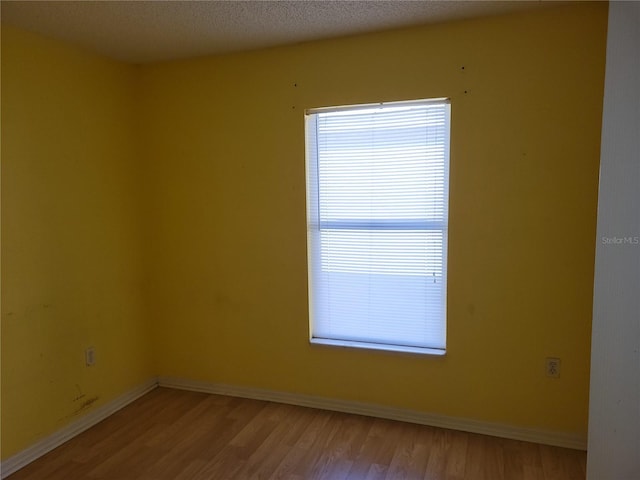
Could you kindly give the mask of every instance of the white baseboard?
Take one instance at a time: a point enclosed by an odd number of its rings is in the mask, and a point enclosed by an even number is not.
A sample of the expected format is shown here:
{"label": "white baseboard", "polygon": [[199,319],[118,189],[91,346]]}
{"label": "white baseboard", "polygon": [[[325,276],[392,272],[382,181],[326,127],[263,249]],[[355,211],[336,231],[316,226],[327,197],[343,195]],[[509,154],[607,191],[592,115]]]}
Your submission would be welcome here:
{"label": "white baseboard", "polygon": [[163,387],[261,400],[388,419],[463,431],[523,441],[581,450],[586,450],[587,438],[583,435],[517,427],[463,418],[452,417],[358,402],[247,387],[208,383],[170,377],[161,377],[151,379],[56,432],[0,463],[0,478],[3,479],[57,447],[108,417],[158,386]]}
{"label": "white baseboard", "polygon": [[158,386],[158,382],[156,378],[151,379],[82,417],[24,450],[3,461],[0,465],[0,478],[5,478],[40,457],[108,417]]}
{"label": "white baseboard", "polygon": [[158,386],[165,387],[268,401],[369,416],[456,430],[536,443],[580,450],[586,450],[587,444],[586,436],[576,434],[518,427],[463,418],[454,417],[350,401],[246,387],[207,383],[172,377],[158,377]]}

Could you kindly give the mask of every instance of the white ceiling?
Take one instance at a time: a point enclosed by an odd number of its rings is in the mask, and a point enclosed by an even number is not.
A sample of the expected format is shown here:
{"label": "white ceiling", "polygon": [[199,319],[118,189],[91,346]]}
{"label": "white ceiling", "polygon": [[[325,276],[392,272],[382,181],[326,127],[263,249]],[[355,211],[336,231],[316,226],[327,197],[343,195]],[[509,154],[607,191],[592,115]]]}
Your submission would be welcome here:
{"label": "white ceiling", "polygon": [[487,15],[491,15],[558,4],[552,1],[517,1],[355,0],[169,1],[165,0],[147,1],[142,0],[120,1],[1,1],[2,22],[47,36],[64,40],[115,59],[132,63],[144,63],[232,52],[389,29]]}

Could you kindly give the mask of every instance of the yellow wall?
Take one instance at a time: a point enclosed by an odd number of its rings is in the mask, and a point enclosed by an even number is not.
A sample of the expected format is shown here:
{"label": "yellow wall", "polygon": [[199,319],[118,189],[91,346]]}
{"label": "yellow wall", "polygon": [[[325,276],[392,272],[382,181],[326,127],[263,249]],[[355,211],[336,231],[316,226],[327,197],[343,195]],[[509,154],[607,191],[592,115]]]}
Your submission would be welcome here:
{"label": "yellow wall", "polygon": [[[142,252],[138,195],[138,168],[134,69],[2,25],[2,259],[2,458],[8,457],[144,381],[153,375],[142,291]],[[94,345],[98,362],[93,368],[84,367],[84,348]]]}
{"label": "yellow wall", "polygon": [[[78,389],[98,405],[155,374],[368,402],[447,415],[583,434],[587,427],[589,352],[599,148],[606,34],[606,4],[592,3],[518,14],[143,67],[123,66],[39,37],[2,27],[2,426],[4,459],[76,417]],[[303,114],[304,108],[446,96],[452,99],[451,185],[447,356],[439,358],[312,346],[308,342]],[[543,376],[544,357],[562,357],[562,377],[556,381]],[[98,366],[84,368],[83,349],[88,345],[97,346]]]}
{"label": "yellow wall", "polygon": [[[586,434],[587,423],[590,329],[599,149],[606,29],[606,4],[590,4],[265,50],[150,66],[142,69],[142,111],[146,115],[145,170],[150,175],[151,263],[147,267],[157,371],[165,375],[347,399],[522,426]],[[312,107],[447,96],[452,100],[451,190],[447,357],[436,358],[314,346],[308,344],[303,110]],[[555,381],[544,376],[545,356],[562,357],[562,378]]]}

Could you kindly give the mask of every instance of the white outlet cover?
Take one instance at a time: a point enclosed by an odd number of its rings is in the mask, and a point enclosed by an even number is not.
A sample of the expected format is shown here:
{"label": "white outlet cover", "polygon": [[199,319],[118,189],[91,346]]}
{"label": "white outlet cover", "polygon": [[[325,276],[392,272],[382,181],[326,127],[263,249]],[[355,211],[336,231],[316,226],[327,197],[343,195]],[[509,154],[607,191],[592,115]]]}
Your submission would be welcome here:
{"label": "white outlet cover", "polygon": [[545,364],[545,369],[547,377],[559,378],[560,374],[561,360],[558,358],[551,357],[547,357]]}
{"label": "white outlet cover", "polygon": [[86,366],[91,366],[95,365],[95,349],[94,347],[90,347],[85,350],[85,358]]}

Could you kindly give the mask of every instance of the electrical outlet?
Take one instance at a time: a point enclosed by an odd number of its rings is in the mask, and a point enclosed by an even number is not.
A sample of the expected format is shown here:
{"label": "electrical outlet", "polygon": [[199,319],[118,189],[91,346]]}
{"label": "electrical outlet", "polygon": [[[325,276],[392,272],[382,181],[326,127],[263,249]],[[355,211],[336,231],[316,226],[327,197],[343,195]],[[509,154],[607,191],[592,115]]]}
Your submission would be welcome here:
{"label": "electrical outlet", "polygon": [[560,369],[561,361],[559,358],[547,357],[546,360],[546,374],[548,377],[559,378],[560,374]]}
{"label": "electrical outlet", "polygon": [[86,366],[94,366],[96,361],[95,352],[95,348],[93,347],[88,347],[85,351],[85,360]]}

